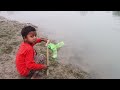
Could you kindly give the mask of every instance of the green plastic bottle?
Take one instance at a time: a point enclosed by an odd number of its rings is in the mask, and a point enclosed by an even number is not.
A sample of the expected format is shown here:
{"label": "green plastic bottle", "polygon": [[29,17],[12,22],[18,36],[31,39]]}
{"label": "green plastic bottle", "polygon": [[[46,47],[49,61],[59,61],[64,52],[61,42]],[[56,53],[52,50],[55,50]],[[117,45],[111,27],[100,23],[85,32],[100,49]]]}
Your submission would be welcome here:
{"label": "green plastic bottle", "polygon": [[64,44],[63,40],[62,42],[60,42],[56,44],[50,43],[50,45],[49,43],[47,47],[51,50],[52,50],[53,55],[52,58],[57,58],[57,49],[63,46]]}
{"label": "green plastic bottle", "polygon": [[56,47],[57,49],[63,46],[64,44],[63,40],[61,43],[60,41],[57,45],[56,43]]}

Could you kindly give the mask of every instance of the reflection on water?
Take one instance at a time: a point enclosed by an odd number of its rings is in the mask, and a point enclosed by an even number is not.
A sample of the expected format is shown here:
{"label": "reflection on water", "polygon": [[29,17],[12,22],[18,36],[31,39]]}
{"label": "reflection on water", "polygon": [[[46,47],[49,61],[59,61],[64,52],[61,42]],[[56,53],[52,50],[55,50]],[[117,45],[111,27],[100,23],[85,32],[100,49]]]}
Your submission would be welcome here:
{"label": "reflection on water", "polygon": [[120,26],[119,28],[120,24],[120,11],[113,11],[112,14],[114,18],[114,20],[116,23],[114,26],[114,27],[116,31],[120,31]]}

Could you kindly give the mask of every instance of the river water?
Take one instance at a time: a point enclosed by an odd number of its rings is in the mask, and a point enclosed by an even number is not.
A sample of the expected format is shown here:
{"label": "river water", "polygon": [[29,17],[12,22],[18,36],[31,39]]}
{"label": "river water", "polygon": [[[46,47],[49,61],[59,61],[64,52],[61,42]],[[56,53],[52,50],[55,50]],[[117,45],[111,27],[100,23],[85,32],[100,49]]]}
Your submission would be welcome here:
{"label": "river water", "polygon": [[34,24],[39,27],[39,33],[42,33],[52,39],[56,40],[57,42],[64,41],[65,45],[65,46],[60,49],[58,53],[58,56],[59,60],[63,63],[70,63],[76,65],[77,65],[93,75],[98,78],[120,78],[120,12],[118,11],[2,11],[1,10],[0,15],[12,20],[16,20],[22,22],[30,23]]}

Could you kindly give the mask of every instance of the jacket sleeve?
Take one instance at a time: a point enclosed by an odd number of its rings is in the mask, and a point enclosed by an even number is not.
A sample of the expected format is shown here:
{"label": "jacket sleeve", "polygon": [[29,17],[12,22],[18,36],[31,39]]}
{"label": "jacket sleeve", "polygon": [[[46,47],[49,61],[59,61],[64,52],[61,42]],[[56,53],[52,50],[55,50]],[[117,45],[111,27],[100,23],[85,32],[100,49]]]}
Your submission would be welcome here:
{"label": "jacket sleeve", "polygon": [[42,40],[39,38],[37,38],[36,43],[31,46],[35,46],[34,45],[41,42]]}
{"label": "jacket sleeve", "polygon": [[39,64],[35,63],[34,58],[33,51],[32,50],[28,50],[27,52],[26,50],[26,58],[25,56],[26,67],[31,70],[39,70],[45,68],[45,65],[41,64]]}
{"label": "jacket sleeve", "polygon": [[40,43],[42,40],[39,38],[37,38],[36,43]]}

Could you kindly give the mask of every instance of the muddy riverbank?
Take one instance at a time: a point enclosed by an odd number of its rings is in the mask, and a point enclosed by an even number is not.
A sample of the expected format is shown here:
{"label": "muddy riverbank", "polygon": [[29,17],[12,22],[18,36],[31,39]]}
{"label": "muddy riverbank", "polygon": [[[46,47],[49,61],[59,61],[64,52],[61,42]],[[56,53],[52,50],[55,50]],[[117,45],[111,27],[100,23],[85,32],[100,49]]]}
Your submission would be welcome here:
{"label": "muddy riverbank", "polygon": [[[22,79],[19,76],[19,75],[16,70],[15,63],[15,55],[21,42],[22,42],[22,38],[20,34],[21,29],[25,26],[27,25],[31,25],[35,27],[37,29],[38,29],[37,26],[33,25],[29,23],[21,23],[17,21],[12,21],[0,16],[0,79]],[[86,79],[91,78],[89,74],[83,70],[82,71],[79,67],[71,65],[72,64],[62,64],[59,62],[52,60],[51,55],[50,53],[50,60],[49,75],[47,76],[42,76],[41,78],[42,70],[40,73],[40,78],[45,79]],[[37,49],[38,54],[42,53],[45,54],[46,54],[46,46],[45,48],[44,43],[40,43],[35,46],[36,51]],[[44,38],[44,35],[43,36]],[[44,74],[44,71],[43,72]]]}

